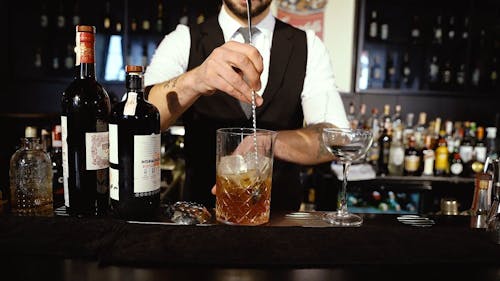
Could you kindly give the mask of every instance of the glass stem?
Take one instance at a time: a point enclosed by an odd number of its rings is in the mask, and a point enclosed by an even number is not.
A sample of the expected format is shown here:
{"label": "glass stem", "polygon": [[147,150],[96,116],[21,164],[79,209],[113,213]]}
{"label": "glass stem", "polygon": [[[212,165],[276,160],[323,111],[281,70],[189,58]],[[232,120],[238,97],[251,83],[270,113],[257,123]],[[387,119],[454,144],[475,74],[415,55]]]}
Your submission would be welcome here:
{"label": "glass stem", "polygon": [[346,191],[347,185],[347,180],[349,168],[351,164],[350,162],[346,162],[344,163],[343,164],[343,182],[342,187],[339,193],[338,207],[338,211],[337,211],[339,215],[344,215],[348,213],[347,206],[347,195]]}

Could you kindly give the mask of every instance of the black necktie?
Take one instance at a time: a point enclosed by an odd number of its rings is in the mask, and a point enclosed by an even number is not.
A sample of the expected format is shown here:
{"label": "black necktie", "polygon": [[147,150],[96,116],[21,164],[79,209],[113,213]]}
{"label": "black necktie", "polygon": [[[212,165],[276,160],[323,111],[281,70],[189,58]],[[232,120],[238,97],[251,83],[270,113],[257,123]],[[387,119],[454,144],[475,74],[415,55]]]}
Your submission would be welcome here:
{"label": "black necktie", "polygon": [[[238,32],[242,35],[244,39],[244,43],[250,43],[250,39],[249,28],[247,27],[240,27],[238,30]],[[246,102],[244,102],[240,101],[240,105],[242,108],[247,118],[251,118],[250,117],[252,113],[252,105]],[[258,31],[258,29],[254,27],[253,26],[251,30],[252,32],[252,38]]]}

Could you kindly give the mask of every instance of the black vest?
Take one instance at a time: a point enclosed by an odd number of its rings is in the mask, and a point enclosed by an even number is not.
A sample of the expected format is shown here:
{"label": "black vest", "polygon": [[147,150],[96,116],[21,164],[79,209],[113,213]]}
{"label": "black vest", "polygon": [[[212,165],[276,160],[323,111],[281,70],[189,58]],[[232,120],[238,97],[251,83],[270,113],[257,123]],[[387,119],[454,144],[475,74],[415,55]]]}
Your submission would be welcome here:
{"label": "black vest", "polygon": [[[247,119],[238,101],[225,93],[218,92],[210,96],[202,96],[183,114],[182,120],[186,130],[185,141],[186,173],[186,180],[184,190],[184,199],[201,203],[208,207],[214,207],[215,198],[210,191],[215,183],[216,129],[224,127],[252,127],[252,119]],[[301,103],[301,95],[305,74],[307,59],[307,44],[306,33],[276,19],[271,51],[269,75],[267,86],[263,94],[264,104],[256,109],[257,128],[273,130],[285,130],[301,128],[303,124],[303,115]],[[280,161],[275,158],[274,163],[271,205],[272,210],[297,210],[301,204],[302,195],[299,179],[299,166],[288,162]],[[190,27],[191,45],[188,70],[192,69],[200,65],[214,49],[224,44],[223,33],[215,16],[200,25]]]}

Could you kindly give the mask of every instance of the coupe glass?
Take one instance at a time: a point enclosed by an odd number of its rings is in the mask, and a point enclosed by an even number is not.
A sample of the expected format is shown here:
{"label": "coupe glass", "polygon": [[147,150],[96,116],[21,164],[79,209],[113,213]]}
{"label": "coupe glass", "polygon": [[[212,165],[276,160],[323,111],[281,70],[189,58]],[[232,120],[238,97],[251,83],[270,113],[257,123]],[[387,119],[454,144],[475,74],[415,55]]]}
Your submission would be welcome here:
{"label": "coupe glass", "polygon": [[339,195],[338,208],[336,212],[330,212],[325,215],[324,219],[330,223],[337,226],[360,226],[363,221],[362,217],[349,212],[347,208],[347,196],[346,194],[347,180],[349,168],[352,163],[362,158],[370,147],[373,139],[372,132],[367,130],[344,128],[325,128],[322,133],[322,137],[325,145],[329,151],[331,153],[336,157],[337,161],[343,164],[343,183]]}

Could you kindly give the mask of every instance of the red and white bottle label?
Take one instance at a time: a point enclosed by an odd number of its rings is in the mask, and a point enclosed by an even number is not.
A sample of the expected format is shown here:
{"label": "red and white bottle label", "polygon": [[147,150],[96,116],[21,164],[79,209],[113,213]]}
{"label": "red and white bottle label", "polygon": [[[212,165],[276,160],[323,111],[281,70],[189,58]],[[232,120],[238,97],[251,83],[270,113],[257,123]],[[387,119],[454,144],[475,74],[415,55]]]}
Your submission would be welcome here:
{"label": "red and white bottle label", "polygon": [[104,169],[109,167],[109,142],[108,131],[104,132],[99,132],[85,133],[86,149],[86,170],[97,170]]}

